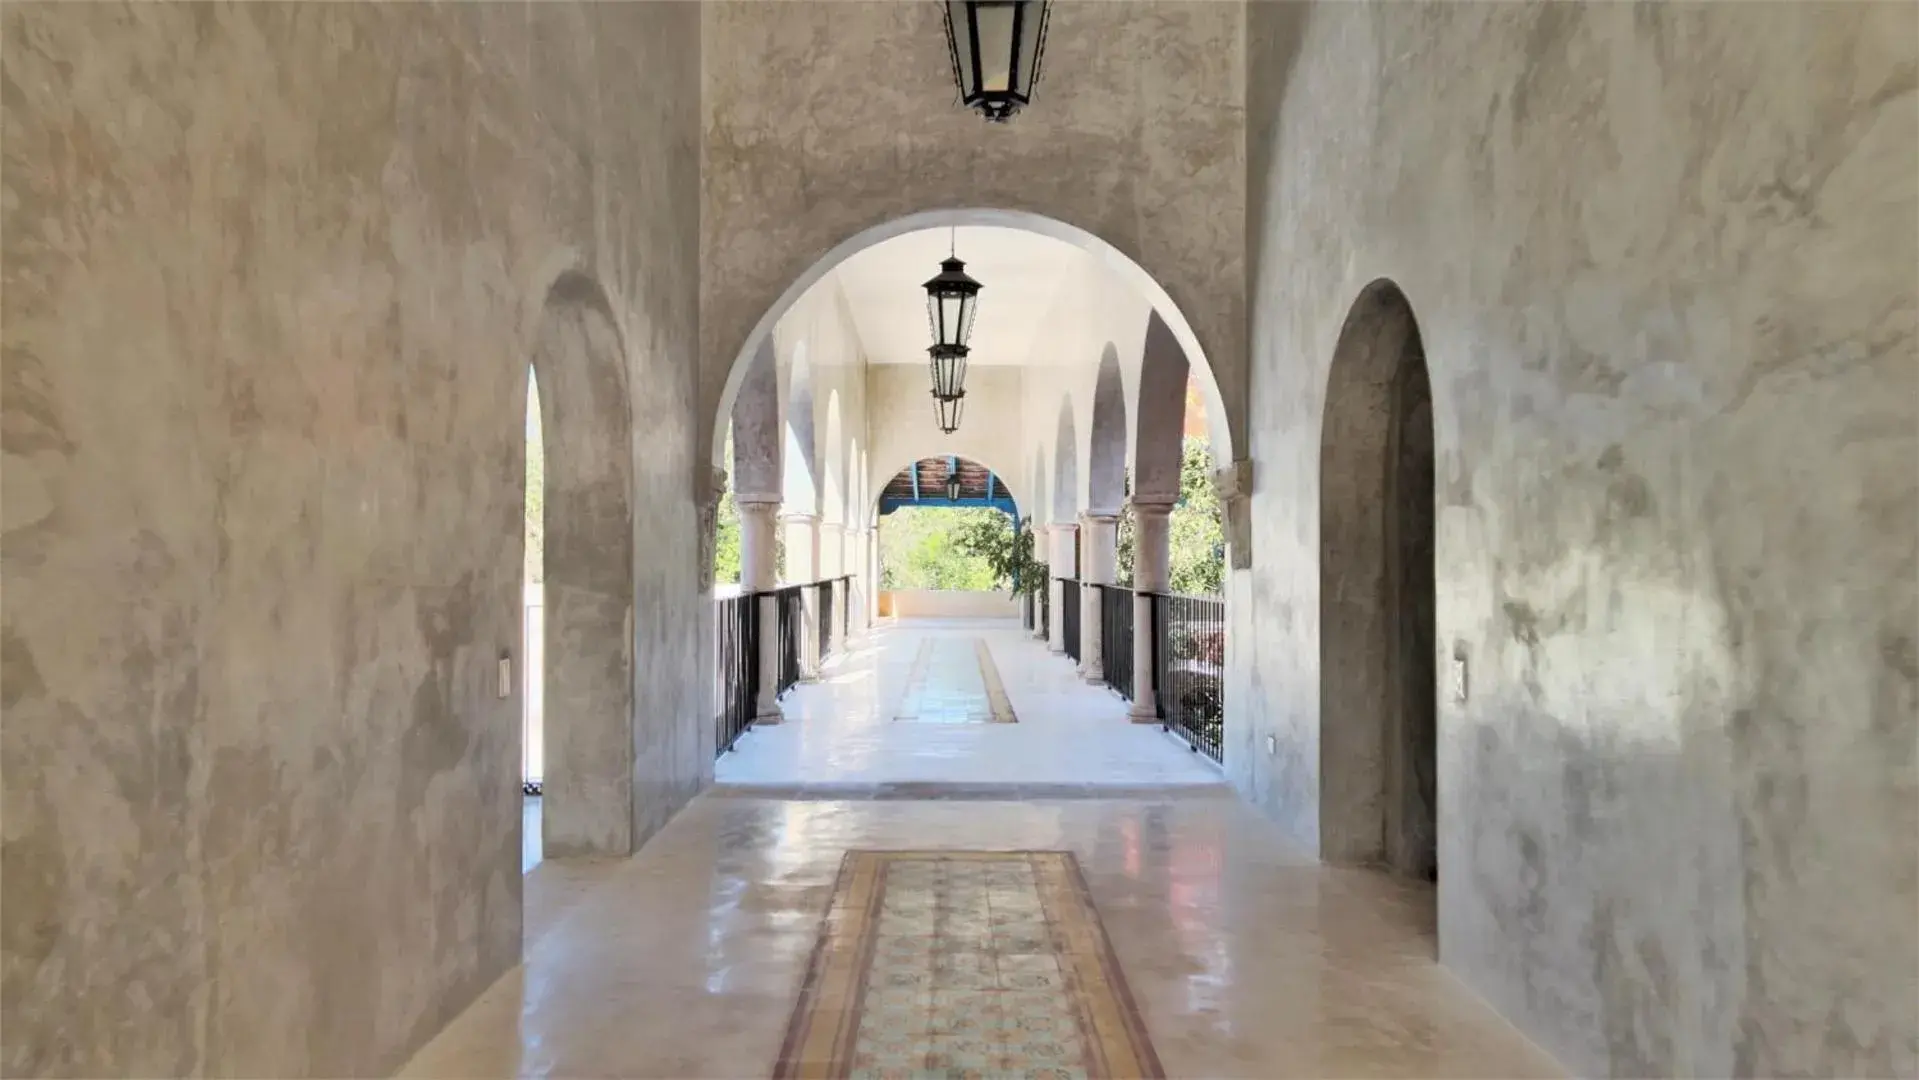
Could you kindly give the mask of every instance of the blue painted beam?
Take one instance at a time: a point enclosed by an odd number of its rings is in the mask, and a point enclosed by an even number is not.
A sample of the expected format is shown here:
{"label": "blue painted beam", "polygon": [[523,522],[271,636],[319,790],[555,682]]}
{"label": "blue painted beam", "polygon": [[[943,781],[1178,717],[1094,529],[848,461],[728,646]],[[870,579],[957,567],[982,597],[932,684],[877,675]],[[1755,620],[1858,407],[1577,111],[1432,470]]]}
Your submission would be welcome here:
{"label": "blue painted beam", "polygon": [[918,506],[927,508],[948,507],[964,508],[983,507],[1000,510],[1017,519],[1016,505],[1010,497],[1002,496],[991,498],[965,498],[950,501],[942,496],[912,499],[886,495],[880,499],[879,512],[883,517],[899,509]]}
{"label": "blue painted beam", "polygon": [[919,485],[917,466],[917,461],[909,469],[912,481],[913,500],[918,501],[921,495]]}

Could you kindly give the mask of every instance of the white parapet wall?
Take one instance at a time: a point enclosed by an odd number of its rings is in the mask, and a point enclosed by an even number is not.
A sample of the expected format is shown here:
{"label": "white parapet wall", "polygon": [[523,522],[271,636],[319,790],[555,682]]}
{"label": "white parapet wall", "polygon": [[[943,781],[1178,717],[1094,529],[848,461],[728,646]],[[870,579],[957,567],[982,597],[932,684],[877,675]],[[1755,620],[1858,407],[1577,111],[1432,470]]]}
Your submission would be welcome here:
{"label": "white parapet wall", "polygon": [[916,618],[1019,618],[1020,610],[1013,593],[1002,591],[887,590],[881,594],[881,612],[901,617]]}

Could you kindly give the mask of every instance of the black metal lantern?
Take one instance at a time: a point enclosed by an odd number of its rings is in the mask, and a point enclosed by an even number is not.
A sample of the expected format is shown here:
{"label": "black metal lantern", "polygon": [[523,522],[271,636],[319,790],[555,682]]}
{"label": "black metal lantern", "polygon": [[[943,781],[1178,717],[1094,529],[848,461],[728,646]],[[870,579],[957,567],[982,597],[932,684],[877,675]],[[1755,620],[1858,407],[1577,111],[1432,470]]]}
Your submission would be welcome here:
{"label": "black metal lantern", "polygon": [[942,261],[940,273],[923,284],[927,294],[929,321],[934,347],[963,347],[968,345],[981,283],[965,274],[964,263],[955,256]]}
{"label": "black metal lantern", "polygon": [[959,502],[961,495],[961,480],[957,467],[949,468],[949,473],[945,485],[946,499],[951,502]]}
{"label": "black metal lantern", "polygon": [[1050,0],[946,0],[945,11],[950,53],[963,104],[980,112],[990,122],[1005,122],[1030,102],[1040,72]]}
{"label": "black metal lantern", "polygon": [[933,396],[942,399],[952,399],[963,395],[969,350],[963,346],[934,346],[929,349],[929,365]]}
{"label": "black metal lantern", "polygon": [[942,433],[950,435],[957,431],[962,416],[964,392],[951,398],[942,398],[935,396],[936,419]]}

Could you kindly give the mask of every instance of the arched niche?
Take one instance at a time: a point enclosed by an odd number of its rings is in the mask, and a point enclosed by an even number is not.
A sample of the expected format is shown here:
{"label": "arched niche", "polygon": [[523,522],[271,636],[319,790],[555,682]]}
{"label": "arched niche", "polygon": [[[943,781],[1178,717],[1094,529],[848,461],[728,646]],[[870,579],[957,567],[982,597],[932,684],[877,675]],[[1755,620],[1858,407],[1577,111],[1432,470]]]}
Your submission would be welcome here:
{"label": "arched niche", "polygon": [[1330,861],[1382,864],[1411,878],[1437,878],[1437,700],[1434,574],[1434,461],[1431,392],[1421,338],[1412,308],[1396,284],[1382,279],[1364,289],[1346,318],[1330,368],[1322,425],[1320,496],[1321,852]]}
{"label": "arched niche", "polygon": [[581,273],[563,274],[548,292],[530,360],[538,384],[544,452],[544,754],[543,845],[549,857],[626,855],[632,850],[633,658],[631,628],[634,602],[632,432],[624,350],[611,306],[597,284]]}

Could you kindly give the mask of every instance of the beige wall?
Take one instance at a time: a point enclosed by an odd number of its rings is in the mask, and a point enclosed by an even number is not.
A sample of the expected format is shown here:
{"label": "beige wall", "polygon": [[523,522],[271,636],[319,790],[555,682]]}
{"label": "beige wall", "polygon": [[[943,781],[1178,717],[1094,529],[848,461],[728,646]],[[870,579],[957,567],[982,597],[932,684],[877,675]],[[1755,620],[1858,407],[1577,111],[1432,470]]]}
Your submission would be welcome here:
{"label": "beige wall", "polygon": [[1007,591],[885,590],[881,598],[882,610],[894,616],[913,618],[1019,618],[1020,608],[1017,599]]}
{"label": "beige wall", "polygon": [[1319,841],[1321,725],[1354,721],[1319,714],[1320,594],[1319,574],[1320,420],[1328,365],[1346,313],[1368,282],[1389,277],[1411,298],[1431,373],[1438,456],[1438,662],[1468,657],[1469,699],[1440,696],[1440,959],[1580,1075],[1904,1075],[1919,1069],[1915,742],[1915,473],[1919,403],[1914,331],[1919,279],[1919,99],[1914,90],[1919,11],[1910,5],[1457,5],[1252,5],[1249,51],[1253,373],[1254,571],[1233,574],[1227,768],[1238,787],[1309,845]]}
{"label": "beige wall", "polygon": [[698,209],[698,13],[677,5],[7,5],[4,14],[4,613],[4,1063],[8,1075],[380,1075],[518,959],[520,939],[519,700],[495,696],[496,660],[519,643],[521,454],[527,364],[547,290],[568,269],[592,278],[609,299],[630,372],[635,531],[644,535],[631,635],[640,712],[632,718],[634,838],[643,839],[709,775],[711,755],[695,511],[692,501]]}

